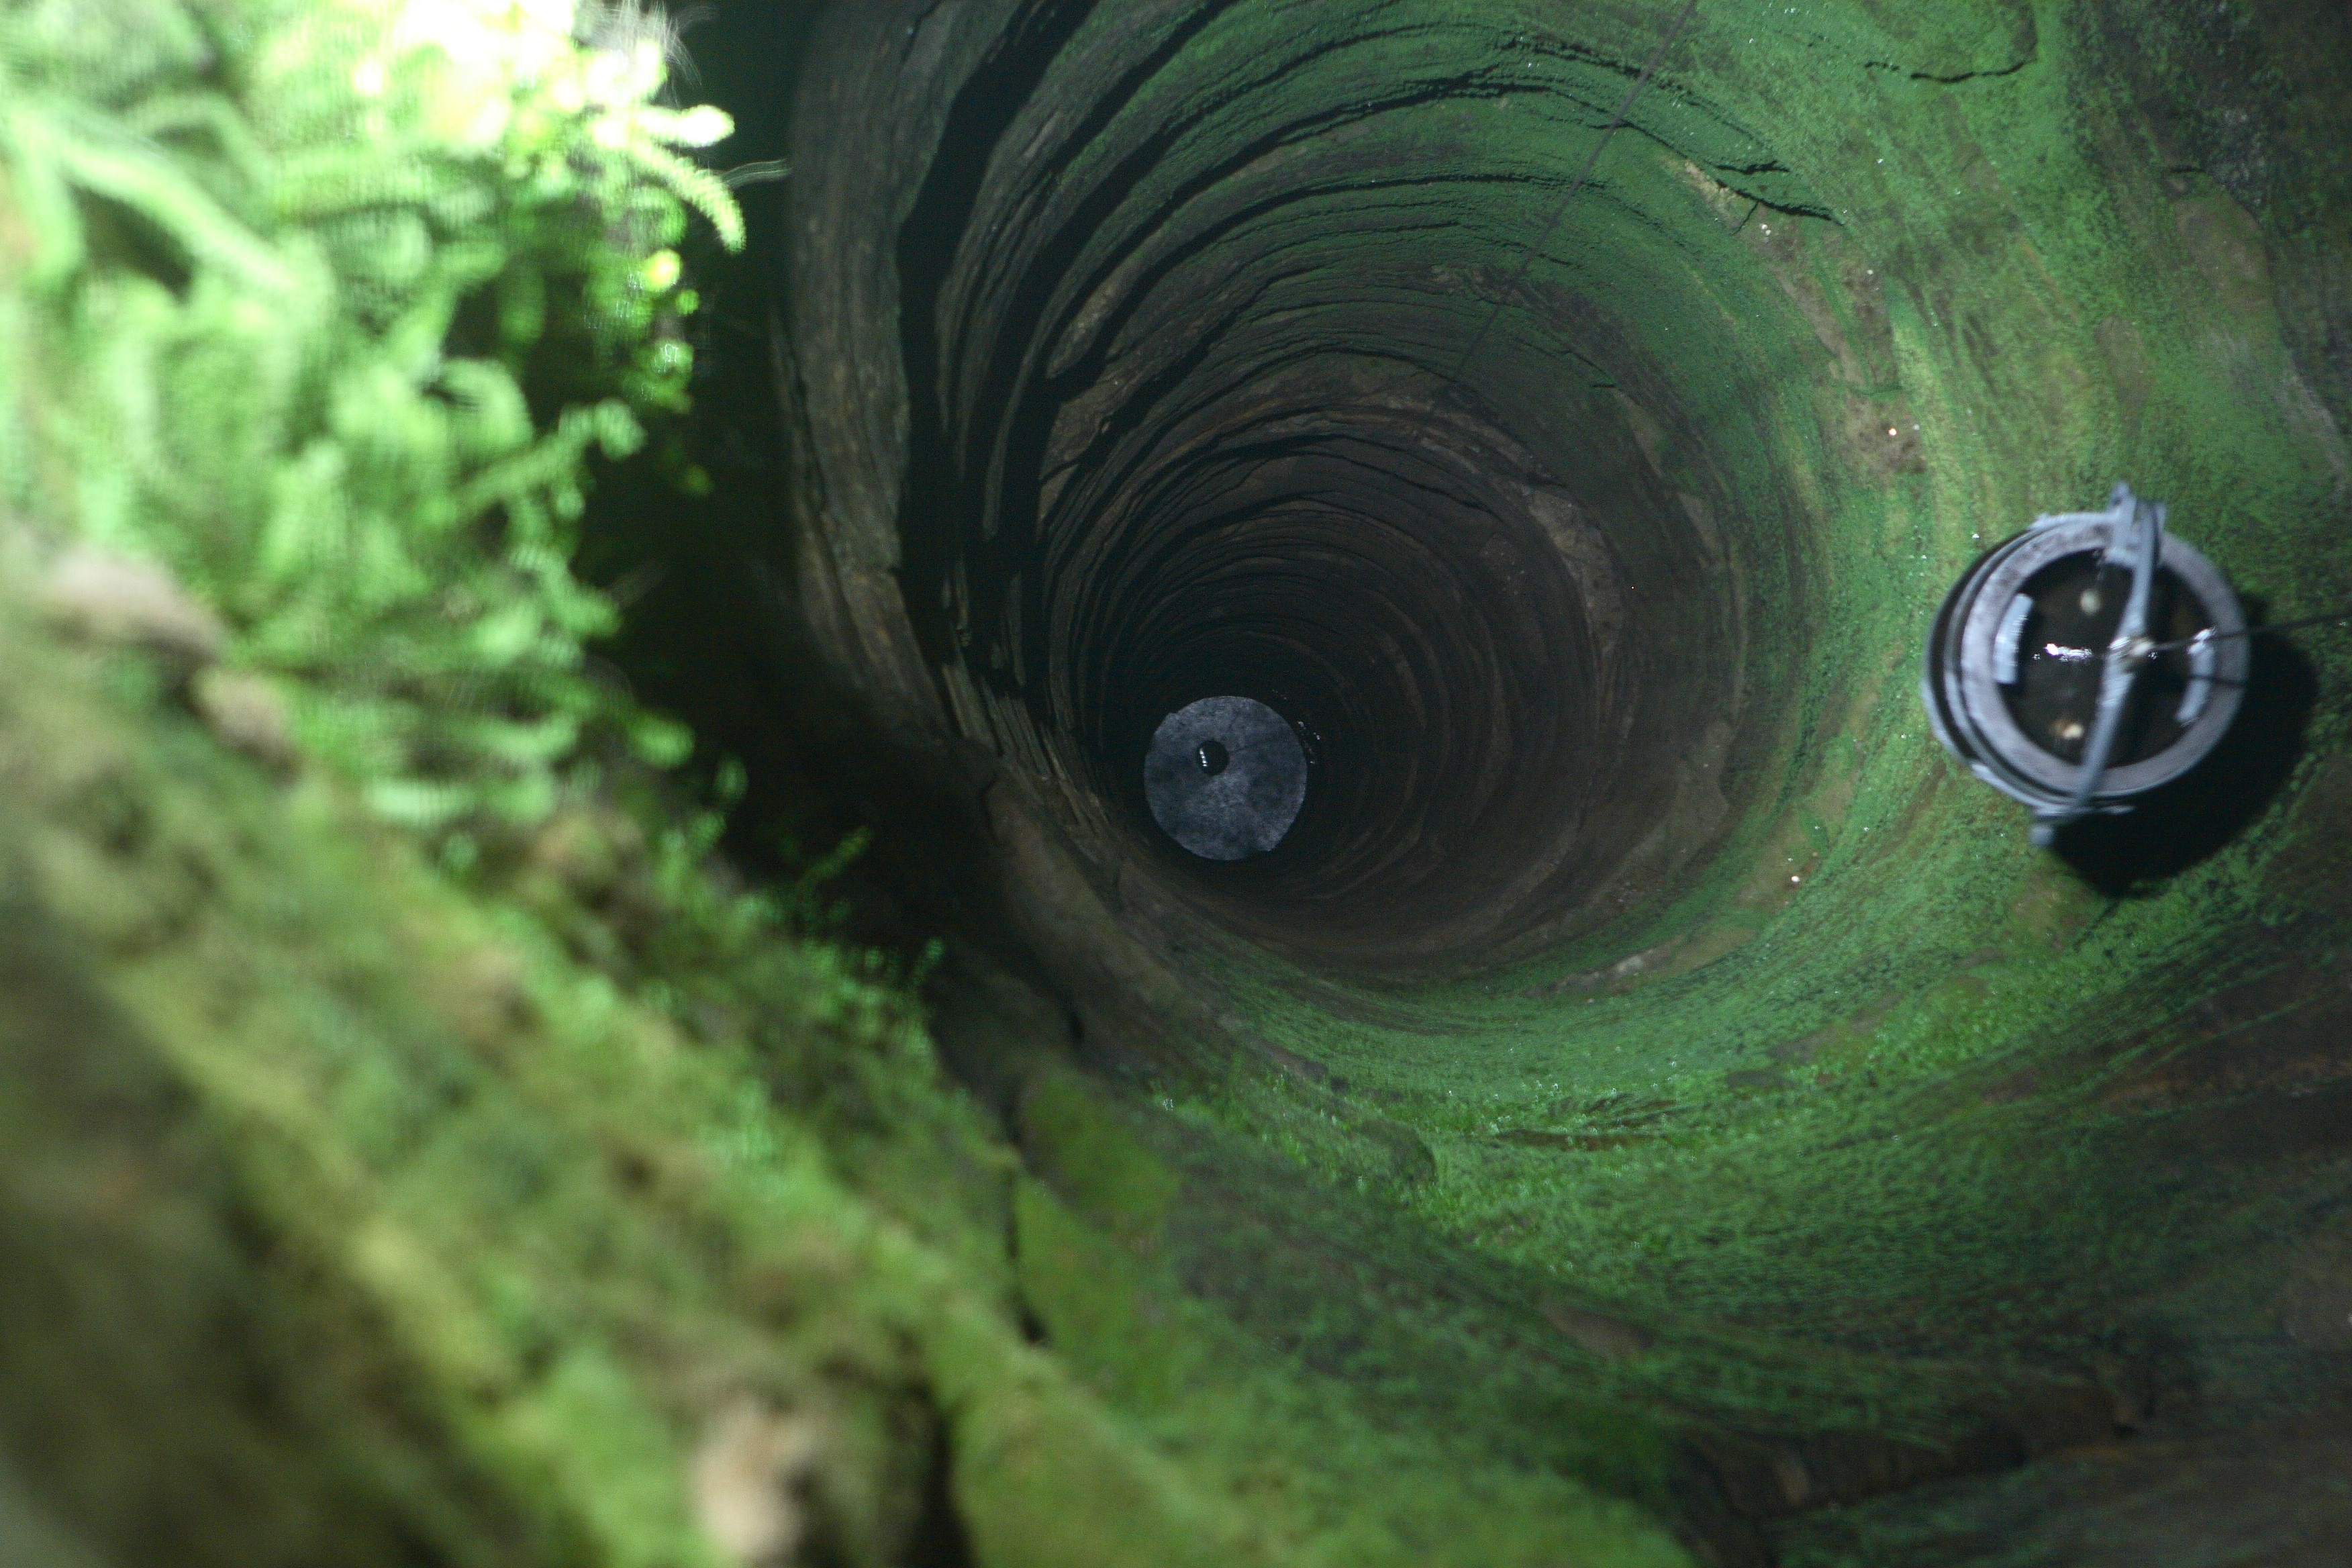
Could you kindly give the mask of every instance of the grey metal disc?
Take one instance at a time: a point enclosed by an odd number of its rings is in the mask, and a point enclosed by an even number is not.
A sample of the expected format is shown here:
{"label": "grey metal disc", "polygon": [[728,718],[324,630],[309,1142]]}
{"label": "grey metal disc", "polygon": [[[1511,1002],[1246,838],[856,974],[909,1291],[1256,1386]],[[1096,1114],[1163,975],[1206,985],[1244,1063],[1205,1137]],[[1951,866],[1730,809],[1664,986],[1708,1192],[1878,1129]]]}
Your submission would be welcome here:
{"label": "grey metal disc", "polygon": [[1308,764],[1297,731],[1282,715],[1264,703],[1244,697],[1224,696],[1198,700],[1163,719],[1153,734],[1145,761],[1145,793],[1154,820],[1179,844],[1196,856],[1219,862],[1238,860],[1276,848],[1296,820],[1305,799]]}

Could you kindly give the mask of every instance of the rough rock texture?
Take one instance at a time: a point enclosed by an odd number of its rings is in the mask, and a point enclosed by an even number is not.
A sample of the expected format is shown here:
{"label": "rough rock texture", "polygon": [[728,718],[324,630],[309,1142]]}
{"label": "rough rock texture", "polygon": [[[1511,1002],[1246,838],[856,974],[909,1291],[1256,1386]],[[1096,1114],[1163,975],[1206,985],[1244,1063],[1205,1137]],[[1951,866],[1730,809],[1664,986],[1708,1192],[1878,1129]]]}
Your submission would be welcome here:
{"label": "rough rock texture", "polygon": [[[2039,855],[2011,806],[1948,768],[1916,706],[1916,647],[1940,593],[1980,546],[2128,478],[2277,622],[2352,600],[2344,426],[2352,416],[2352,43],[2339,5],[1705,1],[1605,151],[1602,131],[1680,6],[1551,0],[848,0],[814,9],[738,1],[693,37],[707,87],[791,181],[750,187],[746,259],[685,258],[706,289],[693,425],[601,485],[582,570],[632,609],[611,669],[749,770],[733,849],[815,927],[825,896],[801,853],[871,823],[846,919],[909,952],[943,931],[928,1030],[851,951],[728,917],[730,893],[665,847],[691,814],[583,795],[453,868],[378,823],[195,641],[0,609],[0,1559],[65,1568],[164,1563],[1473,1565],[2329,1563],[2352,1556],[2352,647],[2329,633],[2264,645],[2236,736],[2189,787]],[[1157,717],[1192,696],[1255,691],[1310,726],[1326,778],[1277,855],[1202,868],[1153,837],[1138,763]]]}
{"label": "rough rock texture", "polygon": [[[2346,1220],[2347,642],[2329,632],[2262,644],[2247,710],[2225,752],[2180,791],[2037,854],[2011,805],[1949,769],[1916,708],[1917,645],[1942,590],[1982,547],[2129,479],[2277,622],[2352,600],[2344,99],[2352,33],[2328,6],[1704,5],[1580,190],[1571,186],[1677,5],[907,3],[831,6],[795,101],[788,312],[806,516],[797,550],[816,644],[900,743],[987,788],[1008,910],[1081,1026],[1126,1146],[1153,1151],[1166,1192],[1129,1242],[1172,1292],[1401,1441],[1467,1445],[1440,1489],[1564,1475],[1675,1515],[1699,1553],[1831,1562],[1900,1541],[1909,1562],[2038,1561],[2171,1495],[2242,1430],[2278,1476],[2327,1473],[2352,1393],[2352,1282],[2333,1263]],[[1261,695],[1316,732],[1323,775],[1279,851],[1231,868],[1190,864],[1155,835],[1139,797],[1142,741],[1173,706],[1222,691]],[[2144,1431],[2103,1502],[2057,1467],[1929,1503],[1895,1496],[1842,1537],[1821,1508]],[[1165,1394],[1160,1350],[1038,1308],[1050,1343],[1209,1425],[1228,1392],[1207,1372]],[[2352,1505],[2282,1480],[2291,1561],[2334,1561],[2352,1540]],[[1034,1129],[1023,1147],[1066,1199],[1092,1178]],[[1534,1531],[1480,1560],[1556,1561]]]}
{"label": "rough rock texture", "polygon": [[907,1007],[830,948],[771,938],[732,952],[676,928],[616,985],[613,922],[645,868],[618,824],[558,818],[514,879],[457,887],[317,767],[288,779],[209,735],[148,653],[59,644],[0,588],[0,1560],[23,1568],[136,1568],[147,1564],[768,1564],[1222,1563],[1271,1560],[1022,1335],[1008,1240],[1011,1160],[940,1076]]}

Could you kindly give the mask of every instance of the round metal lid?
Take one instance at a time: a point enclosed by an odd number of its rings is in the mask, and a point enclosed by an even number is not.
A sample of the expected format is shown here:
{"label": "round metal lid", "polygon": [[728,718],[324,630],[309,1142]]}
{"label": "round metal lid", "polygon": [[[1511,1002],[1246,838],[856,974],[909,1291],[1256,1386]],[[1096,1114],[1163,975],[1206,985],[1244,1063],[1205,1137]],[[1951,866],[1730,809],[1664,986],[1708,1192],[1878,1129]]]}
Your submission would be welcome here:
{"label": "round metal lid", "polygon": [[1247,697],[1220,696],[1196,700],[1163,719],[1153,734],[1145,761],[1145,795],[1155,822],[1187,851],[1209,860],[1234,861],[1271,851],[1290,830],[1305,801],[1308,769],[1305,750],[1293,725],[1273,708]]}

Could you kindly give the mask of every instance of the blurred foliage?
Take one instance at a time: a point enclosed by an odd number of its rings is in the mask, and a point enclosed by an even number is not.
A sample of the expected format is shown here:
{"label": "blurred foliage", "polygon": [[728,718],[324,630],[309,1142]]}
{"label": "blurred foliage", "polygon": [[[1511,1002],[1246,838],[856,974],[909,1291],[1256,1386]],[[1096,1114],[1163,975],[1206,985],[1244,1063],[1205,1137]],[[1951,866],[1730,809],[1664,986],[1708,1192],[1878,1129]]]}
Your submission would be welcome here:
{"label": "blurred foliage", "polygon": [[[663,100],[676,29],[644,8],[467,0],[0,0],[0,660],[16,695],[0,711],[0,1515],[28,1496],[73,1550],[110,1562],[715,1564],[735,1560],[899,1561],[947,1515],[937,1455],[955,1429],[955,1517],[1011,1543],[995,1560],[1098,1561],[1082,1510],[1028,1524],[1032,1472],[1118,1479],[1149,1465],[1017,1331],[1004,1236],[1009,1159],[981,1111],[940,1074],[900,963],[835,944],[827,884],[863,844],[854,837],[775,891],[743,889],[713,855],[740,769],[698,810],[665,773],[691,742],[598,673],[585,650],[618,616],[573,567],[589,460],[635,451],[649,417],[683,411],[689,363],[679,249],[697,216],[740,247],[740,214],[692,153],[728,135],[726,116]],[[246,743],[202,695],[227,676],[282,698],[297,756]],[[67,563],[100,588],[147,595],[113,620],[57,615]],[[110,1211],[102,1167],[119,1148],[154,1181]],[[1148,1506],[1118,1528],[1168,1531]],[[0,1560],[25,1538],[0,1517]]]}
{"label": "blurred foliage", "polygon": [[285,679],[299,741],[362,780],[378,812],[416,826],[544,818],[585,745],[602,731],[657,766],[682,759],[688,737],[591,677],[582,646],[615,626],[613,605],[573,575],[571,562],[589,453],[625,456],[642,442],[641,414],[682,408],[690,357],[678,323],[697,307],[674,249],[697,213],[737,247],[741,220],[719,179],[684,156],[730,133],[723,112],[661,103],[673,35],[657,13],[550,0],[11,0],[0,8],[0,503],[47,531],[161,563],[229,619],[232,661]]}

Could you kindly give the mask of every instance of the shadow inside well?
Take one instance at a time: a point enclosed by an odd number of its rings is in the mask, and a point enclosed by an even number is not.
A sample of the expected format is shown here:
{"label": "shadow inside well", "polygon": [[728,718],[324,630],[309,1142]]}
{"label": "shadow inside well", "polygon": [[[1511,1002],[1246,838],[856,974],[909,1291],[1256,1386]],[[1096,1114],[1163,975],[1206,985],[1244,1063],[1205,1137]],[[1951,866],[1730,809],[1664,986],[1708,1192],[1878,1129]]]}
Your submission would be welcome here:
{"label": "shadow inside well", "polygon": [[[2110,897],[2146,896],[2157,884],[2204,860],[2228,843],[2278,796],[2301,753],[2317,691],[2316,668],[2283,636],[2257,635],[2251,639],[2248,683],[2238,715],[2216,749],[2186,775],[2139,799],[2129,815],[2092,816],[2061,829],[2053,849],[2085,882]],[[2256,603],[2248,602],[2249,624],[2260,619]]]}

